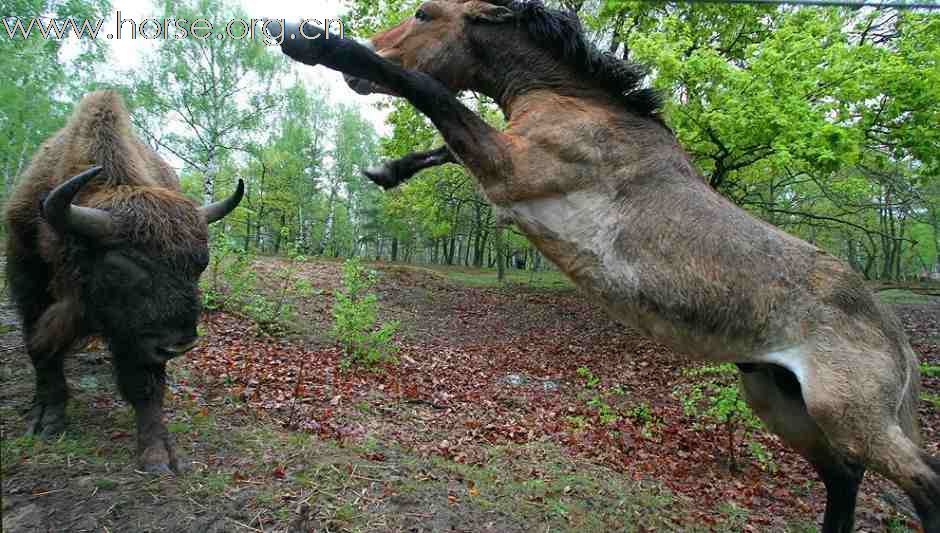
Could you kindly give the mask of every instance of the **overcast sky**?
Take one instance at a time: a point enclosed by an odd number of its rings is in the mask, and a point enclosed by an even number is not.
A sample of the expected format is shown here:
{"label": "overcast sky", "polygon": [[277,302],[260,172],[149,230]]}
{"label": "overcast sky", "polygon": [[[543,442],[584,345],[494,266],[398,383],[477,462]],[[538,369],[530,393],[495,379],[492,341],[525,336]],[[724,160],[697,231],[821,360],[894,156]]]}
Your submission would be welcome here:
{"label": "overcast sky", "polygon": [[[344,15],[346,10],[341,0],[231,0],[241,5],[248,18],[264,18],[296,20],[303,18],[322,20],[329,18],[340,18],[349,24]],[[375,103],[382,100],[382,96],[363,97],[354,93],[343,82],[341,74],[323,67],[312,67],[291,61],[291,68],[312,84],[324,84],[328,86],[332,100],[358,105],[364,116],[370,119],[381,134],[391,131],[385,124],[386,112],[376,109]],[[109,49],[109,64],[113,72],[130,69],[139,62],[142,55],[154,52],[158,40],[132,39],[123,38],[119,40],[105,40]],[[122,19],[131,19],[139,22],[147,18],[157,18],[159,11],[150,0],[112,0],[112,8],[109,19],[102,25],[102,34],[115,29],[115,16],[119,10]],[[229,22],[212,20],[210,14],[206,17],[215,25]],[[78,41],[69,40],[76,45]]]}

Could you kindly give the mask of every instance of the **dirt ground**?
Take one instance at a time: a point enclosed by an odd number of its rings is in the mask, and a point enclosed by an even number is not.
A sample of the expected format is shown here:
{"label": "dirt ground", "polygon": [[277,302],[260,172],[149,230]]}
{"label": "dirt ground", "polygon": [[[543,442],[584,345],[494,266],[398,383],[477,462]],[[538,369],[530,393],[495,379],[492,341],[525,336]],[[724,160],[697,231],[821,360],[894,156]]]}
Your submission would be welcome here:
{"label": "dirt ground", "polygon": [[[5,300],[0,306],[0,432],[2,439],[2,531],[778,531],[809,532],[817,529],[824,506],[822,486],[800,459],[763,432],[752,438],[772,455],[769,463],[750,455],[743,439],[735,444],[738,468],[729,470],[729,446],[718,427],[686,417],[675,390],[692,381],[683,358],[613,322],[571,288],[467,286],[436,270],[382,265],[379,287],[382,319],[400,321],[398,362],[375,369],[343,369],[343,355],[328,337],[332,292],[339,283],[339,263],[312,260],[297,270],[320,290],[316,296],[298,302],[294,323],[283,336],[270,337],[245,318],[222,312],[205,316],[203,344],[187,358],[172,363],[166,415],[180,451],[190,460],[190,470],[178,478],[150,478],[133,469],[134,430],[130,410],[115,394],[108,354],[98,344],[68,359],[67,374],[72,392],[69,430],[54,442],[25,438],[22,415],[32,398],[33,380],[14,314]],[[890,483],[868,475],[858,506],[858,531],[917,531],[906,501]],[[925,364],[940,365],[940,301],[899,299],[894,305]],[[921,412],[927,446],[940,455],[940,375],[925,376]],[[258,265],[262,277],[279,265],[270,259]]]}

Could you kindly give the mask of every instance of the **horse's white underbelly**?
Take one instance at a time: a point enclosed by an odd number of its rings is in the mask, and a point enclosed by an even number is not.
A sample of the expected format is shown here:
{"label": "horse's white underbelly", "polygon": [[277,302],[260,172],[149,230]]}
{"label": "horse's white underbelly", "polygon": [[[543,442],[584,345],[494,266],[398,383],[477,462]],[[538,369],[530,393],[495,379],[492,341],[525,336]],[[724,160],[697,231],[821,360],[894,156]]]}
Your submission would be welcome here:
{"label": "horse's white underbelly", "polygon": [[[555,249],[552,259],[571,275],[577,277],[579,272],[573,272],[565,266],[572,265],[583,271],[590,271],[589,278],[603,276],[607,290],[613,289],[618,293],[635,291],[639,282],[636,266],[615,247],[622,223],[617,209],[611,205],[607,196],[589,191],[579,191],[564,195],[514,203],[506,208],[516,223],[525,231],[566,245]],[[580,286],[596,284],[597,279],[575,279]],[[599,287],[584,286],[588,289],[598,289]]]}
{"label": "horse's white underbelly", "polygon": [[580,191],[562,196],[536,199],[505,206],[517,225],[531,236],[557,243],[551,250],[555,262],[572,277],[581,288],[600,296],[605,306],[618,320],[637,325],[659,339],[705,359],[742,362],[762,362],[780,365],[791,371],[801,383],[805,383],[806,373],[804,350],[801,346],[758,347],[731,339],[695,335],[683,330],[682,326],[659,317],[639,314],[630,299],[641,288],[643,267],[636,259],[628,256],[628,250],[619,250],[615,243],[622,242],[622,214],[609,201],[607,196],[589,191]]}

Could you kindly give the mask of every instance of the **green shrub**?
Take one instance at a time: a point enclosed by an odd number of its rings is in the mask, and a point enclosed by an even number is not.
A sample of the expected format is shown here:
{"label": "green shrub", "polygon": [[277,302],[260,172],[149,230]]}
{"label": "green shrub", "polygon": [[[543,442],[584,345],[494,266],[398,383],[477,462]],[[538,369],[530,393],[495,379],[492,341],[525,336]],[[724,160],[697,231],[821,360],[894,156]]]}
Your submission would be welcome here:
{"label": "green shrub", "polygon": [[940,377],[940,365],[934,365],[924,362],[920,364],[920,370],[922,375],[926,377]]}
{"label": "green shrub", "polygon": [[736,451],[739,443],[737,437],[739,430],[743,431],[743,438],[747,443],[750,454],[766,470],[776,470],[771,455],[762,444],[752,438],[761,427],[761,423],[746,404],[736,379],[738,369],[732,363],[719,365],[708,365],[688,371],[686,375],[700,379],[697,383],[677,387],[673,394],[681,401],[685,415],[722,426],[728,439],[729,455],[729,465],[732,470],[738,470]]}
{"label": "green shrub", "polygon": [[636,405],[630,410],[629,417],[641,424],[647,424],[653,421],[653,417],[651,409],[648,403],[644,402]]}
{"label": "green shrub", "polygon": [[936,409],[940,409],[940,394],[922,393],[920,398],[925,402],[931,405]]}
{"label": "green shrub", "polygon": [[211,310],[228,309],[239,310],[241,306],[239,300],[252,292],[256,282],[256,274],[252,265],[255,259],[254,254],[242,249],[224,237],[219,237],[212,241],[210,247],[210,262],[207,270],[200,279],[204,307]]}
{"label": "green shrub", "polygon": [[204,307],[211,310],[223,309],[244,315],[266,330],[278,330],[295,318],[295,300],[313,295],[315,290],[307,279],[297,279],[298,267],[306,258],[294,250],[287,256],[285,265],[277,269],[271,277],[265,277],[268,287],[261,287],[254,266],[256,255],[223,238],[219,238],[212,242],[209,268],[200,280]]}
{"label": "green shrub", "polygon": [[294,321],[296,311],[294,301],[299,298],[307,298],[316,292],[308,280],[297,276],[298,266],[307,259],[295,249],[288,254],[285,265],[276,270],[270,278],[270,286],[266,292],[257,288],[243,306],[242,311],[251,319],[266,329],[277,329]]}
{"label": "green shrub", "polygon": [[584,367],[579,367],[576,371],[577,375],[583,379],[585,387],[590,389],[596,387],[600,382],[600,378],[595,376],[588,368]]}
{"label": "green shrub", "polygon": [[661,420],[655,416],[650,405],[646,402],[642,402],[633,406],[630,410],[628,416],[640,427],[641,437],[652,440],[654,437],[654,432],[661,423]]}
{"label": "green shrub", "polygon": [[378,307],[377,296],[372,290],[376,282],[376,272],[367,270],[358,259],[354,258],[346,261],[343,267],[342,286],[335,293],[333,312],[334,323],[332,330],[333,336],[343,347],[347,357],[344,362],[346,366],[353,364],[372,366],[386,362],[394,362],[396,349],[391,341],[398,327],[397,321],[378,325]]}
{"label": "green shrub", "polygon": [[[645,403],[638,404],[625,413],[622,407],[627,395],[626,391],[619,385],[604,388],[601,378],[597,376],[589,369],[585,367],[579,367],[576,371],[584,390],[578,394],[579,398],[585,401],[587,406],[591,408],[601,426],[614,426],[625,418],[632,419],[640,428],[643,438],[652,439],[660,420],[655,417],[649,404]],[[584,425],[589,425],[589,420],[577,416]],[[575,425],[576,429],[582,426]]]}

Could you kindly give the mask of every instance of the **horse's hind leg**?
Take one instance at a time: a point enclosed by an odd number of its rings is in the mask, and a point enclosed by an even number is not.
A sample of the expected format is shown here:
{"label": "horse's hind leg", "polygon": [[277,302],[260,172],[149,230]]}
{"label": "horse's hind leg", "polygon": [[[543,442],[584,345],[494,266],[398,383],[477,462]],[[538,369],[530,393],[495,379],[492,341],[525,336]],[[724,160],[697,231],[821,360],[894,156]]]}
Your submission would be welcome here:
{"label": "horse's hind leg", "polygon": [[865,471],[863,467],[841,462],[835,457],[831,455],[827,458],[821,459],[817,458],[810,461],[826,487],[827,496],[823,527],[823,532],[851,533],[853,529],[858,490]]}
{"label": "horse's hind leg", "polygon": [[870,468],[898,484],[912,500],[926,533],[940,533],[940,469],[937,460],[930,457],[919,447],[915,416],[916,391],[919,375],[914,357],[908,347],[903,354],[888,346],[877,350],[856,347],[850,342],[838,340],[820,348],[806,360],[814,363],[804,374],[801,390],[807,411],[825,436],[834,455]]}
{"label": "horse's hind leg", "polygon": [[920,480],[914,490],[909,492],[922,523],[925,533],[940,533],[940,458],[928,456],[925,453],[922,457],[932,471],[933,476]]}
{"label": "horse's hind leg", "polygon": [[936,458],[928,456],[904,433],[898,425],[888,428],[870,441],[868,464],[871,469],[878,472],[898,484],[906,493],[913,503],[925,533],[940,533],[940,461]]}
{"label": "horse's hind leg", "polygon": [[800,386],[794,375],[782,367],[770,364],[740,364],[743,391],[751,408],[764,422],[767,427],[800,453],[811,463],[825,485],[827,494],[823,533],[851,533],[853,529],[857,492],[864,473],[864,468],[841,459],[830,449],[825,435],[808,413],[800,391]]}
{"label": "horse's hind leg", "polygon": [[896,426],[886,432],[877,453],[871,462],[872,468],[898,484],[907,494],[913,503],[925,533],[940,533],[940,459],[928,455],[915,444],[915,443]]}

